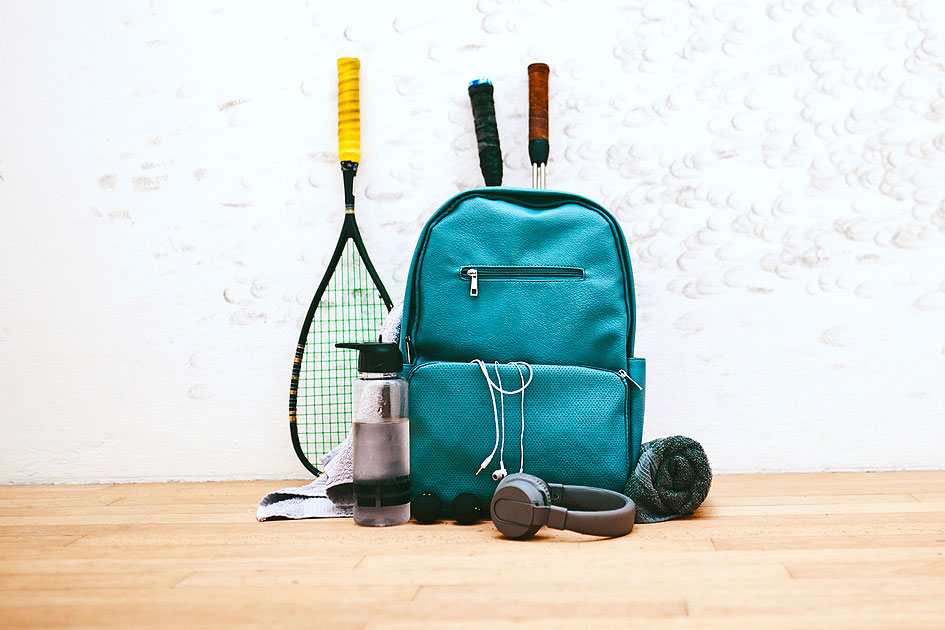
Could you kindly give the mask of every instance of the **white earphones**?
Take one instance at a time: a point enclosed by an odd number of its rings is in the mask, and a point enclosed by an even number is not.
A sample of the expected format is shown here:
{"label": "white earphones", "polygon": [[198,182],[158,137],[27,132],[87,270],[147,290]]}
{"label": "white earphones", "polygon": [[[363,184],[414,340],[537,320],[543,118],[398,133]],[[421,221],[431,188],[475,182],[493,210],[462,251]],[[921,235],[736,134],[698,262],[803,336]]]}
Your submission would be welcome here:
{"label": "white earphones", "polygon": [[[493,481],[500,481],[508,475],[504,462],[504,441],[505,435],[504,412],[504,395],[522,394],[520,448],[520,468],[519,472],[523,472],[524,464],[524,391],[530,384],[534,376],[532,368],[527,362],[510,362],[510,365],[515,365],[520,375],[521,387],[515,390],[507,391],[502,388],[501,377],[499,373],[499,363],[494,361],[494,369],[498,383],[493,382],[484,361],[475,358],[471,363],[476,363],[480,368],[487,382],[493,407],[496,436],[495,443],[491,453],[486,457],[480,465],[477,475],[489,465],[494,457],[497,450],[500,454],[499,468],[492,473]],[[495,396],[495,391],[500,392],[501,419],[500,424],[499,406],[496,405]],[[527,382],[522,371],[522,366],[527,367],[529,372]]]}

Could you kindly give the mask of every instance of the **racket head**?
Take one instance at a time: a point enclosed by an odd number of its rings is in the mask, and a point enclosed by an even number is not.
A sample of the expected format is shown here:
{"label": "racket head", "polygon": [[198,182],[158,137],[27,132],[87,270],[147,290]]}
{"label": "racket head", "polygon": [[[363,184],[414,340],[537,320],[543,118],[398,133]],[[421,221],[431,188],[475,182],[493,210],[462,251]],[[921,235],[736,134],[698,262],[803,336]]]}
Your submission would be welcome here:
{"label": "racket head", "polygon": [[346,213],[341,233],[325,274],[319,284],[302,326],[294,360],[289,402],[290,428],[294,450],[305,468],[317,476],[321,474],[318,461],[346,438],[351,428],[353,383],[357,376],[357,353],[335,347],[336,343],[376,341],[385,316],[394,306],[371,261],[363,242],[353,213]]}

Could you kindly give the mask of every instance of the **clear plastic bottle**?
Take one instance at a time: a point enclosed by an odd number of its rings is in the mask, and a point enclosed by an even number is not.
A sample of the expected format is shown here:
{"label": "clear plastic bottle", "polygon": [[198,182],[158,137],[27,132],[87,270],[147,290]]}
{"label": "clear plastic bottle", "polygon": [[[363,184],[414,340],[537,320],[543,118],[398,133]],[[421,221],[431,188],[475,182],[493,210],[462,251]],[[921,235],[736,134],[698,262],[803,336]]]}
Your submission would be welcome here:
{"label": "clear plastic bottle", "polygon": [[354,520],[357,524],[369,526],[387,526],[405,523],[410,519],[409,442],[409,424],[407,416],[407,382],[399,376],[403,364],[401,354],[396,344],[383,343],[338,344],[338,346],[360,350],[358,366],[359,376],[353,387],[353,442]]}

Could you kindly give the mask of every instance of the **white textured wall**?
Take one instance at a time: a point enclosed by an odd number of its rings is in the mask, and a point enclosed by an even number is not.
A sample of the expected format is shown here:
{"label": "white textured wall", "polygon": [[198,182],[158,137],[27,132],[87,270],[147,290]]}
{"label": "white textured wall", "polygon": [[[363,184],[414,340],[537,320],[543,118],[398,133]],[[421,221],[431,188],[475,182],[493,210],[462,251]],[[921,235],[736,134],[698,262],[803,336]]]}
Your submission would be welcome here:
{"label": "white textured wall", "polygon": [[0,8],[0,429],[3,437],[0,482],[239,478],[304,476],[288,441],[286,399],[297,329],[340,224],[341,183],[336,154],[336,57],[362,58],[363,159],[357,182],[362,230],[389,289],[402,296],[409,256],[424,221],[446,197],[481,183],[465,83],[481,75],[494,79],[507,185],[528,186],[526,65],[541,60],[552,66],[550,186],[586,194],[616,212],[630,242],[638,299],[637,353],[649,359],[646,438],[682,432],[703,442],[717,471],[943,468],[945,459],[945,6],[939,0],[863,1],[426,2],[196,3],[150,2],[35,3],[22,0]]}

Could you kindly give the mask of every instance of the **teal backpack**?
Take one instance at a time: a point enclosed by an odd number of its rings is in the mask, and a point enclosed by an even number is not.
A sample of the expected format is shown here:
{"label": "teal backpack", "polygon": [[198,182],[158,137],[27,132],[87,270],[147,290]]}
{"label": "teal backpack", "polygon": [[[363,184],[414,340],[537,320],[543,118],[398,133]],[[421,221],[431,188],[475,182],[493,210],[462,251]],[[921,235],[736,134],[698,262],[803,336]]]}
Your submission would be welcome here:
{"label": "teal backpack", "polygon": [[400,342],[405,361],[404,376],[408,381],[412,495],[433,491],[448,505],[459,493],[472,492],[487,506],[497,484],[492,475],[502,465],[510,474],[523,470],[548,482],[592,486],[622,492],[639,456],[644,414],[645,359],[634,357],[635,305],[633,278],[626,241],[617,220],[601,206],[580,196],[555,191],[488,188],[460,193],[440,207],[425,225],[418,242],[408,275]]}

